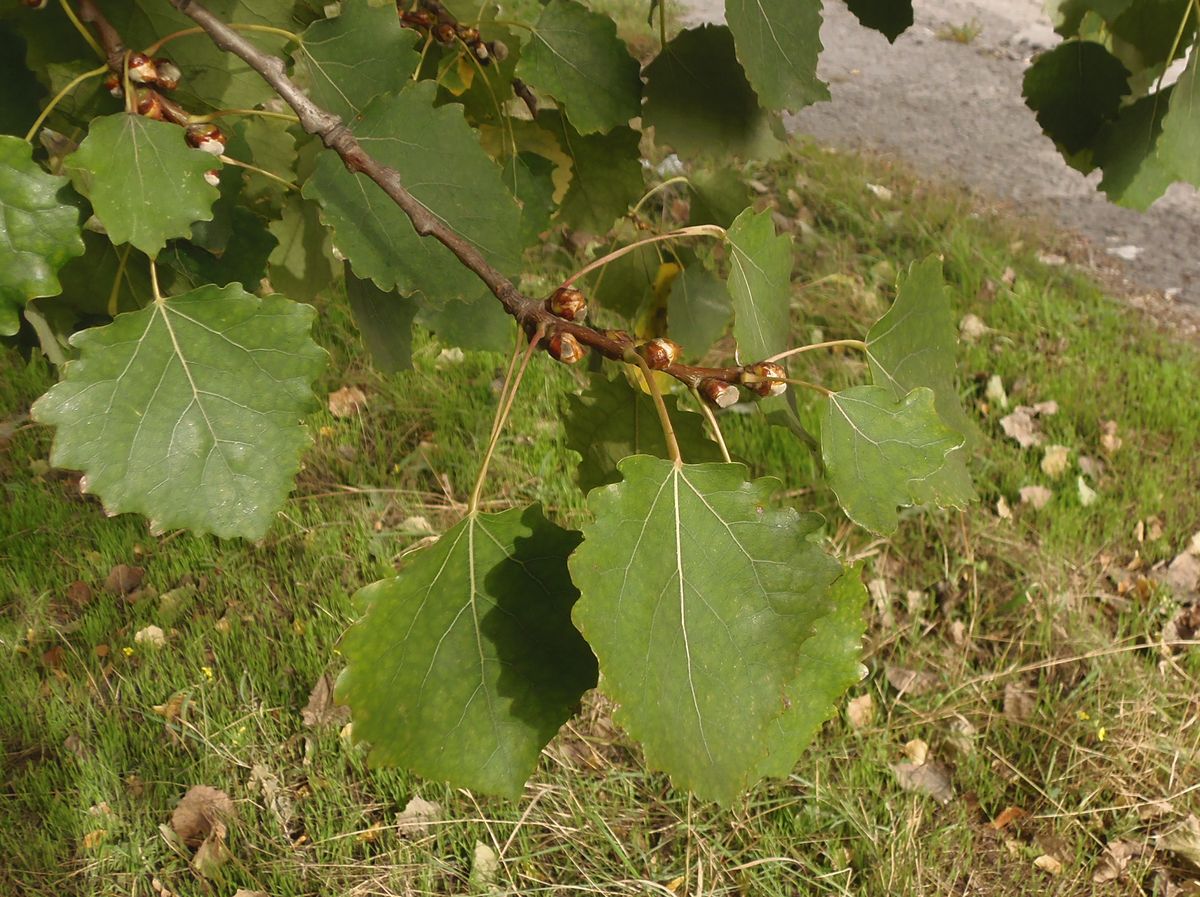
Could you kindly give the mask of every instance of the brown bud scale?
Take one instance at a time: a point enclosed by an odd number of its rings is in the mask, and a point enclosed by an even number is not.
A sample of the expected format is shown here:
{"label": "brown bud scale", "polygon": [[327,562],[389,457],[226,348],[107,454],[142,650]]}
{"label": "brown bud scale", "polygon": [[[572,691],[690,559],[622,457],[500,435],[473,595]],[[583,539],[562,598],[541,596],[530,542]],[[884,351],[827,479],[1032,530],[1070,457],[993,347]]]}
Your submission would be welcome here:
{"label": "brown bud scale", "polygon": [[565,364],[573,364],[583,359],[586,354],[586,349],[572,334],[565,332],[558,332],[551,336],[548,342],[548,350],[552,357]]}
{"label": "brown bud scale", "polygon": [[740,396],[736,386],[713,378],[706,378],[699,383],[698,390],[703,398],[710,403],[720,408],[727,408],[738,402]]}
{"label": "brown bud scale", "polygon": [[678,344],[668,338],[655,338],[638,346],[636,351],[645,361],[650,370],[662,370],[670,366],[678,357],[680,353],[680,348]]}
{"label": "brown bud scale", "polygon": [[152,84],[157,81],[157,71],[153,61],[143,53],[132,53],[129,57],[127,63],[127,71],[130,81],[137,83]]}
{"label": "brown bud scale", "polygon": [[156,72],[156,82],[159,87],[168,90],[176,89],[182,77],[182,73],[178,66],[169,60],[162,58],[154,58],[153,62]]}
{"label": "brown bud scale", "polygon": [[553,314],[566,320],[578,322],[583,320],[586,316],[587,311],[586,298],[582,292],[572,287],[560,287],[554,291],[545,303],[546,309]]}
{"label": "brown bud scale", "polygon": [[782,366],[773,362],[759,362],[745,367],[741,374],[741,382],[759,396],[765,397],[782,395],[787,390],[787,384],[781,380],[787,376],[786,372]]}

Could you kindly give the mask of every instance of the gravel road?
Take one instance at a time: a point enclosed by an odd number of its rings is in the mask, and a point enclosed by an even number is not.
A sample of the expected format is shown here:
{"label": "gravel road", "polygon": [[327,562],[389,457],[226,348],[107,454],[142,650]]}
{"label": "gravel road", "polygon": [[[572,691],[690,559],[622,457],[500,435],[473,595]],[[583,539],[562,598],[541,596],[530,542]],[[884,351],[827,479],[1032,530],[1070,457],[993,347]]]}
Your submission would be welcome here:
{"label": "gravel road", "polygon": [[[833,101],[812,106],[789,118],[789,128],[829,145],[873,149],[893,154],[926,176],[958,181],[987,197],[1011,203],[1016,209],[1052,218],[1087,237],[1095,247],[1125,260],[1127,277],[1135,286],[1158,290],[1195,309],[1200,307],[1200,192],[1177,184],[1146,213],[1115,207],[1094,189],[1099,173],[1087,178],[1067,166],[1021,99],[1021,77],[1030,57],[1058,41],[1038,0],[916,0],[914,25],[891,46],[879,33],[862,28],[841,2],[826,0],[820,73],[830,86]],[[688,24],[723,20],[723,0],[686,0]],[[969,45],[937,38],[938,30],[974,21],[983,29]]]}

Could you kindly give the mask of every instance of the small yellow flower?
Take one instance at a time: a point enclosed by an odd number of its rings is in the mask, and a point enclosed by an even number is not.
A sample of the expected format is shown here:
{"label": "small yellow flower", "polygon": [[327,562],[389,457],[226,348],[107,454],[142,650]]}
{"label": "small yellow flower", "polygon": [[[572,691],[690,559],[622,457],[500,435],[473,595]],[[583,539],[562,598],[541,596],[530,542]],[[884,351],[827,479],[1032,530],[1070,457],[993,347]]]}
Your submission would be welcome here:
{"label": "small yellow flower", "polygon": [[201,671],[206,678],[210,681],[214,679],[214,673],[211,667],[207,666],[202,666]]}
{"label": "small yellow flower", "polygon": [[133,656],[134,652],[134,648],[130,646],[126,646],[122,648],[122,652],[124,656],[129,657]]}
{"label": "small yellow flower", "polygon": [[1106,740],[1107,735],[1107,731],[1104,726],[1100,726],[1097,731],[1097,737],[1098,741],[1103,742]]}
{"label": "small yellow flower", "polygon": [[1086,721],[1090,719],[1090,715],[1085,711],[1079,710],[1076,715],[1079,721]]}
{"label": "small yellow flower", "polygon": [[328,438],[334,435],[335,431],[333,427],[326,425],[319,427],[319,435],[324,438]]}

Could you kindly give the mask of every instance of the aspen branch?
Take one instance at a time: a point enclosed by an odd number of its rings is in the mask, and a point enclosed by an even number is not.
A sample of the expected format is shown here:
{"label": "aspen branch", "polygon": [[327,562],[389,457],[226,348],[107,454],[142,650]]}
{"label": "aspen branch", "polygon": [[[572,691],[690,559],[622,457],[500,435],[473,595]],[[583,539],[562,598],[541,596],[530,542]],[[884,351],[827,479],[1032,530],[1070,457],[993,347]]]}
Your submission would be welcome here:
{"label": "aspen branch", "polygon": [[[544,301],[523,295],[505,275],[490,264],[478,250],[408,192],[398,171],[377,161],[363,148],[341,118],[318,106],[288,77],[283,60],[260,49],[196,0],[165,0],[203,29],[217,47],[236,56],[257,72],[294,111],[304,131],[321,139],[324,145],[338,154],[351,172],[364,174],[378,185],[406,214],[418,235],[435,239],[452,252],[466,268],[474,272],[529,335],[542,330],[548,337],[565,333],[609,359],[625,363],[638,342],[623,331],[602,331],[559,317],[546,309]],[[707,367],[673,363],[660,369],[693,389],[707,379],[735,385],[742,382],[743,367]],[[91,0],[81,0],[91,7]]]}

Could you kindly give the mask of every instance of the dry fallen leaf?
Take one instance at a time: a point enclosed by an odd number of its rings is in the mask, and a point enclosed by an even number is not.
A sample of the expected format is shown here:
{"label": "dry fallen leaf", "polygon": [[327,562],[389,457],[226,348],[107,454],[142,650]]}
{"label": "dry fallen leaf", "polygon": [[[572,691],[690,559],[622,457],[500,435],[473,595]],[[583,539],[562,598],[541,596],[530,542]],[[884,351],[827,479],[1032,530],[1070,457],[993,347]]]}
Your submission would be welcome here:
{"label": "dry fallen leaf", "polygon": [[111,569],[104,584],[108,590],[119,595],[124,595],[134,591],[141,583],[145,575],[144,568],[123,564],[118,564]]}
{"label": "dry fallen leaf", "polygon": [[1042,444],[1042,436],[1029,406],[1017,406],[1011,413],[1000,420],[1001,427],[1005,434],[1016,441],[1023,449]]}
{"label": "dry fallen leaf", "polygon": [[1007,393],[1003,384],[1003,380],[1000,375],[996,374],[991,376],[987,383],[985,391],[985,396],[990,403],[1003,410],[1007,410],[1009,402]]}
{"label": "dry fallen leaf", "polygon": [[990,827],[996,830],[1002,830],[1007,826],[1013,822],[1023,818],[1028,815],[1027,811],[1018,806],[1007,806],[989,823]]}
{"label": "dry fallen leaf", "polygon": [[93,850],[99,846],[103,841],[107,834],[107,830],[101,829],[98,829],[87,832],[82,839],[82,846],[87,850]]}
{"label": "dry fallen leaf", "polygon": [[1063,866],[1060,860],[1053,856],[1048,854],[1044,854],[1034,859],[1034,865],[1038,868],[1050,875],[1055,876],[1059,875],[1063,870]]}
{"label": "dry fallen leaf", "polygon": [[78,580],[71,583],[66,590],[66,596],[69,601],[77,607],[83,607],[90,603],[93,597],[93,593],[91,587],[85,582]]}
{"label": "dry fallen leaf", "polygon": [[1046,506],[1053,497],[1053,492],[1049,488],[1038,485],[1024,486],[1020,490],[1020,500],[1022,504],[1029,504],[1036,510],[1040,510]]}
{"label": "dry fallen leaf", "polygon": [[1162,583],[1171,589],[1177,598],[1183,598],[1196,591],[1200,586],[1200,559],[1188,550],[1174,557],[1161,579]]}
{"label": "dry fallen leaf", "polygon": [[366,397],[362,390],[356,387],[350,386],[342,388],[330,393],[328,397],[328,408],[331,414],[338,418],[346,418],[356,414],[366,407],[367,403]]}
{"label": "dry fallen leaf", "polygon": [[1124,872],[1132,858],[1139,856],[1143,853],[1143,846],[1130,840],[1118,840],[1107,844],[1092,876],[1092,881],[1097,884],[1101,884],[1118,879]]}
{"label": "dry fallen leaf", "polygon": [[1000,519],[1009,520],[1013,520],[1013,513],[1008,501],[1003,495],[998,500],[996,506],[996,513]]}
{"label": "dry fallen leaf", "polygon": [[928,743],[921,739],[912,739],[905,744],[903,749],[906,756],[913,763],[917,765],[924,765],[928,758],[929,748]]}
{"label": "dry fallen leaf", "polygon": [[238,889],[233,895],[233,897],[269,897],[268,892],[257,890],[253,891],[245,889]]}
{"label": "dry fallen leaf", "polygon": [[1099,481],[1103,474],[1105,469],[1105,465],[1103,461],[1087,455],[1081,455],[1078,459],[1078,464],[1081,471],[1095,482]]}
{"label": "dry fallen leaf", "polygon": [[889,682],[899,693],[917,696],[928,692],[937,685],[937,677],[926,671],[912,670],[889,664],[885,664],[884,673]]}
{"label": "dry fallen leaf", "polygon": [[946,743],[961,755],[968,756],[974,752],[977,729],[967,720],[959,715],[951,724],[950,733]]}
{"label": "dry fallen leaf", "polygon": [[442,817],[442,808],[438,803],[425,800],[418,796],[414,796],[408,802],[403,811],[396,816],[396,826],[402,834],[414,836],[424,835],[428,832],[432,823],[439,821]]}
{"label": "dry fallen leaf", "polygon": [[234,804],[225,792],[205,785],[192,786],[179,803],[171,816],[171,827],[176,835],[189,847],[198,847],[218,826],[222,829],[234,815]]}
{"label": "dry fallen leaf", "polygon": [[875,714],[875,705],[872,695],[868,692],[849,700],[847,707],[847,718],[852,728],[858,731],[871,723]]}
{"label": "dry fallen leaf", "polygon": [[1009,682],[1004,688],[1003,707],[1004,715],[1009,719],[1015,721],[1024,721],[1030,719],[1036,710],[1037,702],[1036,691],[1016,682]]}
{"label": "dry fallen leaf", "polygon": [[974,314],[968,314],[962,318],[960,325],[960,336],[965,342],[974,343],[989,332],[990,329],[981,318]]}
{"label": "dry fallen leaf", "polygon": [[1104,453],[1110,456],[1114,454],[1121,448],[1123,441],[1117,434],[1119,428],[1116,421],[1110,420],[1102,423],[1101,428],[1100,444]]}
{"label": "dry fallen leaf", "polygon": [[327,673],[321,676],[313,687],[307,705],[300,711],[304,725],[311,728],[316,728],[326,725],[342,726],[350,719],[350,708],[333,702],[334,681],[332,676]]}
{"label": "dry fallen leaf", "polygon": [[920,764],[909,762],[894,763],[891,767],[902,789],[927,794],[938,802],[944,804],[953,799],[954,793],[950,780],[948,770],[938,762],[928,760]]}
{"label": "dry fallen leaf", "polygon": [[477,841],[474,850],[472,867],[469,878],[469,882],[471,886],[478,889],[492,884],[495,880],[499,871],[499,860],[494,850],[484,843]]}
{"label": "dry fallen leaf", "polygon": [[135,633],[134,639],[135,643],[143,644],[154,647],[160,647],[166,644],[166,638],[165,634],[161,628],[155,625],[150,625]]}
{"label": "dry fallen leaf", "polygon": [[1067,471],[1070,460],[1070,449],[1066,446],[1056,444],[1048,446],[1044,449],[1044,454],[1040,465],[1043,472],[1052,478],[1057,478]]}
{"label": "dry fallen leaf", "polygon": [[1196,815],[1192,814],[1178,826],[1172,830],[1156,837],[1156,846],[1158,850],[1168,851],[1196,866],[1200,867],[1200,820]]}
{"label": "dry fallen leaf", "polygon": [[1088,485],[1082,475],[1077,477],[1077,487],[1081,505],[1087,507],[1093,504],[1096,500],[1098,496],[1097,492]]}
{"label": "dry fallen leaf", "polygon": [[225,845],[223,827],[217,829],[201,843],[194,856],[191,863],[193,870],[203,878],[209,879],[215,878],[222,868],[228,863],[233,856]]}

